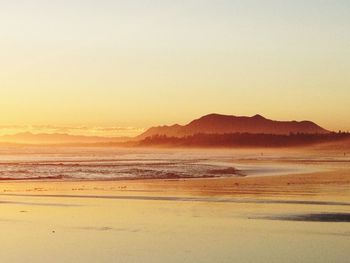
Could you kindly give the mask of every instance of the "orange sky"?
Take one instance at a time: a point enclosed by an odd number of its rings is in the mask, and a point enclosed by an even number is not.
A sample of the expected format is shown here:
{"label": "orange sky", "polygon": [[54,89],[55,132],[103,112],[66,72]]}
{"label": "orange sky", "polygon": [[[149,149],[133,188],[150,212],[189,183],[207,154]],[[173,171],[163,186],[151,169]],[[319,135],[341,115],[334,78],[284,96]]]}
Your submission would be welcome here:
{"label": "orange sky", "polygon": [[259,113],[269,118],[280,120],[312,120],[330,130],[350,130],[350,48],[350,21],[348,17],[350,6],[348,1],[256,1],[214,1],[200,0],[154,2],[137,0],[125,1],[89,1],[75,0],[57,2],[34,0],[29,2],[19,0],[1,4],[0,81],[0,134],[22,131],[66,131],[73,133],[115,135],[134,135],[153,125],[178,123],[184,124],[197,117],[212,112],[237,115],[252,115]]}

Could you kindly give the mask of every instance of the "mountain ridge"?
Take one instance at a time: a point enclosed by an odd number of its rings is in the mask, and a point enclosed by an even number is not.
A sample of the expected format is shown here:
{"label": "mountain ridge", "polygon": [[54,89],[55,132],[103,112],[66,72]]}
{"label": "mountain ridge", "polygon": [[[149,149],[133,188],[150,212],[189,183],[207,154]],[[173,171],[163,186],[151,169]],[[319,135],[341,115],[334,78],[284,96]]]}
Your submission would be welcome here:
{"label": "mountain ridge", "polygon": [[331,132],[313,122],[305,120],[301,121],[279,121],[268,119],[258,114],[250,117],[248,116],[239,116],[218,114],[216,113],[210,113],[212,114],[205,115],[197,119],[193,120],[187,124],[183,125],[176,124],[168,126],[159,126],[150,128],[140,135],[135,138],[141,140],[151,136],[162,135],[173,137],[182,137],[194,135],[199,133],[210,134],[241,133],[264,134],[270,134],[283,135],[293,133],[308,133],[306,134],[317,133],[323,134]]}

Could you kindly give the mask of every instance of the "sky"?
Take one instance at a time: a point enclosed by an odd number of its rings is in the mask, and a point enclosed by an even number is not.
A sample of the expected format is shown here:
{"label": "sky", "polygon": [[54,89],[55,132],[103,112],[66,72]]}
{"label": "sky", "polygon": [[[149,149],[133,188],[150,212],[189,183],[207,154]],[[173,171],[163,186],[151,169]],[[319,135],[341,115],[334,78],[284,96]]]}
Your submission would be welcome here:
{"label": "sky", "polygon": [[20,130],[41,131],[52,131],[68,129],[71,133],[80,133],[118,135],[135,135],[149,126],[178,123],[183,124],[208,113],[216,113],[251,116],[258,113],[268,118],[280,120],[311,120],[330,130],[350,130],[350,1],[346,0],[244,0],[184,0],[170,1],[130,0],[126,1],[110,0],[32,0],[0,1],[0,135]]}

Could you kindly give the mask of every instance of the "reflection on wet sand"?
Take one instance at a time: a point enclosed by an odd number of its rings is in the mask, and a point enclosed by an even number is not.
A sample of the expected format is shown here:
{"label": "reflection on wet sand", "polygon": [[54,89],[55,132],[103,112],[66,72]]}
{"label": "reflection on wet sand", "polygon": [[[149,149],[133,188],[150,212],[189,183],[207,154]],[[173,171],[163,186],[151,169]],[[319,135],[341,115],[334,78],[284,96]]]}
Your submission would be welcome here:
{"label": "reflection on wet sand", "polygon": [[339,213],[316,213],[302,214],[276,215],[261,217],[261,219],[277,220],[294,221],[315,222],[350,222],[350,213],[343,213],[337,212]]}
{"label": "reflection on wet sand", "polygon": [[[65,198],[102,199],[123,200],[127,200],[131,201],[135,200],[146,201],[164,201],[187,202],[195,202],[218,203],[227,203],[250,204],[289,204],[312,205],[337,206],[350,206],[350,202],[324,201],[298,200],[287,200],[259,199],[239,198],[211,197],[201,197],[175,196],[137,196],[123,195],[119,196],[115,195],[77,195],[79,194],[71,195],[59,195],[37,194],[39,195],[31,194],[1,194],[1,196],[27,197],[54,198]],[[70,206],[69,204],[41,203],[12,202],[6,201],[8,202],[0,202],[1,203],[9,203],[35,205],[64,206]]]}

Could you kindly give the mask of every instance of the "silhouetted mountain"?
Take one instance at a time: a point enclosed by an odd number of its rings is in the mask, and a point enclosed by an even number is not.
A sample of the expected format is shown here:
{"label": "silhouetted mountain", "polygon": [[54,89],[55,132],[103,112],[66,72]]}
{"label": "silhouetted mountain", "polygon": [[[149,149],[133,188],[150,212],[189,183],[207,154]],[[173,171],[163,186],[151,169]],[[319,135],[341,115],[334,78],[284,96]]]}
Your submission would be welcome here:
{"label": "silhouetted mountain", "polygon": [[210,134],[246,133],[257,134],[267,134],[286,135],[292,133],[317,134],[317,133],[322,134],[329,133],[329,131],[310,121],[276,121],[267,119],[260,115],[256,115],[251,117],[214,114],[209,114],[193,121],[186,125],[179,125],[152,127],[136,138],[141,140],[151,136],[160,135],[164,135],[170,137],[181,137],[194,135],[199,133]]}

